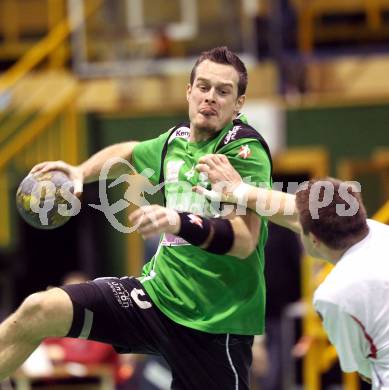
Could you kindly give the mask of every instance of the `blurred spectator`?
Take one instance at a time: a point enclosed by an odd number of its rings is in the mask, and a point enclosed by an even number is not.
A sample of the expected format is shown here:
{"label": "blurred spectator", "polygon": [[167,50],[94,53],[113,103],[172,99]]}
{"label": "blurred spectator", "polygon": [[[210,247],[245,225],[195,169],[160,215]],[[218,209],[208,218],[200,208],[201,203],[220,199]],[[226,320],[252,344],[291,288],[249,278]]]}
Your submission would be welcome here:
{"label": "blurred spectator", "polygon": [[68,363],[78,363],[86,366],[100,364],[106,365],[112,367],[116,383],[120,383],[127,379],[120,376],[120,369],[119,356],[110,345],[88,340],[65,338],[51,338],[44,341],[45,346],[50,360],[56,365]]}
{"label": "blurred spectator", "polygon": [[154,35],[153,46],[153,55],[155,59],[162,59],[171,57],[172,53],[171,46],[172,43],[165,26],[160,26],[156,31]]}

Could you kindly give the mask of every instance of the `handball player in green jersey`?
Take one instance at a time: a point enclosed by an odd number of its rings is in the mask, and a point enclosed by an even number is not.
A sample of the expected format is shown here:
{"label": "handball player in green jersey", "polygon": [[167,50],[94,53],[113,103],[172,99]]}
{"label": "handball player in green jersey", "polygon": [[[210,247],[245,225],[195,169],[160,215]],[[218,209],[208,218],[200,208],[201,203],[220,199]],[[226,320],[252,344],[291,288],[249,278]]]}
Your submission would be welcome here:
{"label": "handball player in green jersey", "polygon": [[[68,337],[89,339],[112,344],[118,352],[148,353],[162,355],[171,367],[173,379],[172,389],[249,389],[249,374],[253,336],[264,332],[265,291],[264,270],[264,247],[267,236],[267,222],[253,211],[226,209],[209,201],[204,195],[192,192],[192,186],[211,188],[207,175],[196,170],[196,166],[204,155],[215,153],[225,156],[240,175],[256,186],[270,187],[271,178],[271,160],[268,146],[259,133],[249,125],[240,111],[245,101],[247,74],[245,66],[237,56],[225,47],[220,47],[201,54],[192,70],[186,92],[189,110],[188,122],[176,124],[157,138],[142,142],[127,142],[110,146],[95,154],[79,166],[72,166],[64,162],[45,162],[33,167],[33,172],[61,169],[67,173],[74,182],[76,195],[81,193],[83,184],[99,180],[100,173],[107,160],[118,158],[125,160],[140,173],[147,170],[149,180],[155,188],[162,188],[165,205],[149,205],[139,208],[130,215],[130,221],[144,237],[159,233],[161,238],[157,252],[145,266],[140,277],[100,278],[87,283],[56,288],[29,296],[16,311],[0,325],[0,380],[13,373],[46,337]],[[111,170],[110,178],[118,177],[126,172]]]}

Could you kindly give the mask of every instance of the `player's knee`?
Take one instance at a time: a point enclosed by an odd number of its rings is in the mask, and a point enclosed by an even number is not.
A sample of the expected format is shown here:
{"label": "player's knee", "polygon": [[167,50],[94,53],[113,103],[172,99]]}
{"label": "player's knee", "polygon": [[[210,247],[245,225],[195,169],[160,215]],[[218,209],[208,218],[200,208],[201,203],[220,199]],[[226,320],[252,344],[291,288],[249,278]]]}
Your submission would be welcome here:
{"label": "player's knee", "polygon": [[34,318],[36,315],[42,313],[44,309],[45,305],[45,298],[43,292],[39,292],[29,295],[23,302],[18,311],[19,316],[24,320],[27,321]]}
{"label": "player's knee", "polygon": [[72,318],[72,304],[70,299],[64,291],[59,289],[54,289],[46,291],[35,293],[27,297],[19,308],[18,313],[19,321],[23,324],[28,325],[32,332],[42,337],[61,336],[65,336],[68,330],[69,330]]}

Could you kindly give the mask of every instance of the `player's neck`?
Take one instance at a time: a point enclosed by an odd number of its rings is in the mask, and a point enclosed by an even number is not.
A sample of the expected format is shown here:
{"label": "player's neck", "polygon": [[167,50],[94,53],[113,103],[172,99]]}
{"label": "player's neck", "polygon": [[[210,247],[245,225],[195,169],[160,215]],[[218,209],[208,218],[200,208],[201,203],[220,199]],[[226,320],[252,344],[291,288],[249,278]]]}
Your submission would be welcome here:
{"label": "player's neck", "polygon": [[343,256],[348,249],[348,248],[344,250],[329,250],[327,258],[327,260],[333,264],[336,264]]}
{"label": "player's neck", "polygon": [[198,128],[191,127],[190,136],[189,141],[195,143],[208,140],[212,138],[216,135],[217,131],[215,129],[201,128],[202,129]]}
{"label": "player's neck", "polygon": [[335,264],[341,259],[348,250],[361,241],[368,235],[368,232],[355,237],[346,248],[341,250],[337,250],[329,249],[329,254],[331,257],[330,263],[331,262]]}

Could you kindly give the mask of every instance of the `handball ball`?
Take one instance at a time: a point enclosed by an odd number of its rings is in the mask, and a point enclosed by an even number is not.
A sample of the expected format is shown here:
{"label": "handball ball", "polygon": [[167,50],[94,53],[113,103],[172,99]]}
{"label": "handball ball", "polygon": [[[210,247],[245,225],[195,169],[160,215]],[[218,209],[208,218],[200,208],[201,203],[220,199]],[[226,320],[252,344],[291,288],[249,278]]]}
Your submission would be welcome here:
{"label": "handball ball", "polygon": [[18,211],[21,216],[27,223],[36,228],[43,229],[54,229],[66,223],[74,213],[74,200],[79,201],[73,194],[74,190],[73,182],[69,178],[64,172],[58,170],[54,170],[44,173],[36,173],[30,174],[22,180],[18,188],[16,195],[16,203]]}

